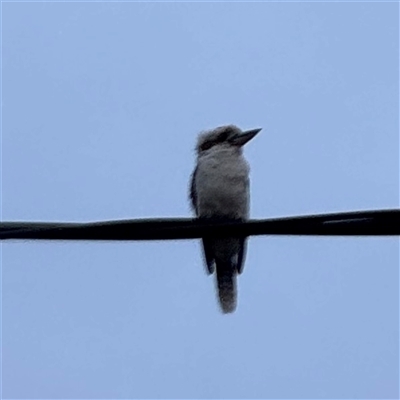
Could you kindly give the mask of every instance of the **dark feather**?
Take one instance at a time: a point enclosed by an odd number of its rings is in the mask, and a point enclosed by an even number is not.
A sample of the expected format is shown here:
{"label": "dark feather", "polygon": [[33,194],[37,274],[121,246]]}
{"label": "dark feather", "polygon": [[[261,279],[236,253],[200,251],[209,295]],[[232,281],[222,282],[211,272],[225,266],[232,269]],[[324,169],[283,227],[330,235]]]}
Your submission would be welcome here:
{"label": "dark feather", "polygon": [[243,272],[244,262],[246,254],[246,250],[247,244],[246,238],[241,238],[240,241],[240,249],[238,255],[237,263],[236,267],[238,274],[241,274]]}
{"label": "dark feather", "polygon": [[212,240],[211,240],[207,238],[203,238],[202,240],[203,244],[204,256],[207,268],[208,273],[210,274],[214,273],[215,269],[215,262],[214,258]]}
{"label": "dark feather", "polygon": [[192,205],[193,209],[194,209],[197,216],[198,216],[197,203],[197,195],[195,186],[195,182],[197,170],[197,165],[191,177],[190,192],[190,198]]}

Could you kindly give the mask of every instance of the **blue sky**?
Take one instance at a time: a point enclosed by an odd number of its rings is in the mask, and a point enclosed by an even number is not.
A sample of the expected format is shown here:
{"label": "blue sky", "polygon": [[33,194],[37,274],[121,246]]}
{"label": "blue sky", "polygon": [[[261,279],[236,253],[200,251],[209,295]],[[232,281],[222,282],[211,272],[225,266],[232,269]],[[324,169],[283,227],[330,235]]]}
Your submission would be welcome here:
{"label": "blue sky", "polygon": [[[399,207],[399,3],[21,3],[2,3],[2,219],[8,221],[86,221],[191,215],[187,195],[189,177],[195,162],[193,149],[198,131],[231,122],[245,129],[263,126],[263,130],[244,151],[251,165],[251,215],[255,218]],[[232,316],[219,313],[213,278],[205,275],[198,241],[108,243],[82,242],[7,242],[2,245],[2,389],[3,398],[395,398],[399,396],[399,238],[314,238],[265,236],[250,239],[244,274],[240,275],[238,309]]]}

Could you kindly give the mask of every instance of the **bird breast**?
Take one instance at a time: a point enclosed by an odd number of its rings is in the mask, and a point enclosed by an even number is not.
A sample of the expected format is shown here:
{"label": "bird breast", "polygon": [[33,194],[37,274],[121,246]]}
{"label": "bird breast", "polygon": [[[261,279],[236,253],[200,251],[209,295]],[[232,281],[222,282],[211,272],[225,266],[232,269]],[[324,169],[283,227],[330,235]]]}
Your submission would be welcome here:
{"label": "bird breast", "polygon": [[244,219],[248,219],[249,209],[249,167],[244,157],[239,154],[226,151],[207,154],[199,157],[197,174],[196,179],[197,205],[198,215],[201,217],[224,217]]}

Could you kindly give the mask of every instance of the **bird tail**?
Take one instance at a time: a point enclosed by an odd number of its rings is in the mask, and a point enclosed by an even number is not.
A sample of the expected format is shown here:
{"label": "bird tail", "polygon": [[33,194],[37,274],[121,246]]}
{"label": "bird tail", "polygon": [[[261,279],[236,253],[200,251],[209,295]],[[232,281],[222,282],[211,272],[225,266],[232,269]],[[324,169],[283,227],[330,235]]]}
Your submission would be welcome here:
{"label": "bird tail", "polygon": [[219,300],[220,305],[223,313],[232,313],[236,308],[237,291],[236,288],[236,271],[234,267],[229,263],[224,262],[224,263],[219,262],[216,267],[217,271],[216,277],[217,281]]}

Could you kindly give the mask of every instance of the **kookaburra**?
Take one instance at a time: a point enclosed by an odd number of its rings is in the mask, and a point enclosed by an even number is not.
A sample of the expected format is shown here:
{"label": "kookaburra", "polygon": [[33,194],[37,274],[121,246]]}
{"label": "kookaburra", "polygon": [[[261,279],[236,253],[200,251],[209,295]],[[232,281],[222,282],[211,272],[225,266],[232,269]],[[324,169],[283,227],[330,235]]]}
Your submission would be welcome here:
{"label": "kookaburra", "polygon": [[[234,220],[244,221],[249,218],[249,166],[243,155],[242,147],[259,133],[262,129],[255,129],[244,131],[233,125],[227,125],[201,133],[198,138],[196,149],[197,155],[197,164],[193,173],[190,188],[190,195],[192,206],[198,218],[206,218],[230,221]],[[245,257],[246,237],[216,237],[210,236],[202,238],[206,267],[209,274],[216,272],[216,279],[220,305],[223,313],[229,313],[235,311],[237,294],[236,287],[236,276],[242,272]]]}

